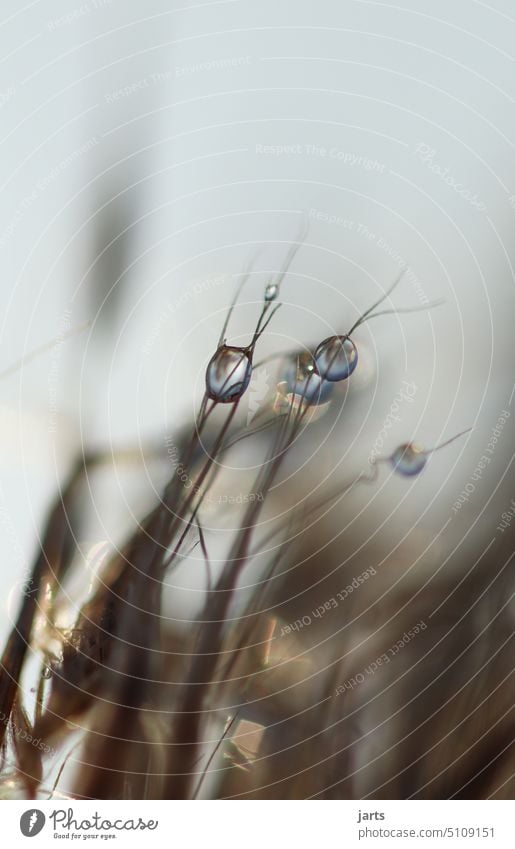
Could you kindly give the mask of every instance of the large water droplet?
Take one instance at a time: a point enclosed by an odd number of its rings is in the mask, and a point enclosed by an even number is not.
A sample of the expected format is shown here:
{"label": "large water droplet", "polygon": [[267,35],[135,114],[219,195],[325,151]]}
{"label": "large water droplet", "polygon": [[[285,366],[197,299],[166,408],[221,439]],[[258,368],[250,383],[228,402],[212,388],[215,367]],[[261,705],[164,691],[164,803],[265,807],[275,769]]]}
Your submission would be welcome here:
{"label": "large water droplet", "polygon": [[356,368],[358,360],[358,353],[356,347],[351,339],[347,336],[333,336],[326,339],[319,345],[315,351],[314,357],[317,369],[321,377],[328,381],[335,382],[343,380],[349,377]]}
{"label": "large water droplet", "polygon": [[252,365],[250,355],[246,349],[223,345],[215,353],[207,366],[206,375],[206,393],[209,398],[220,403],[230,403],[238,401],[246,390],[249,384],[252,372]]}
{"label": "large water droplet", "polygon": [[399,473],[406,476],[413,476],[419,474],[427,463],[427,454],[421,446],[414,443],[406,443],[398,447],[391,456],[390,460],[395,470]]}
{"label": "large water droplet", "polygon": [[266,286],[264,297],[265,302],[270,302],[276,299],[279,292],[279,288],[277,284],[271,283]]}
{"label": "large water droplet", "polygon": [[321,404],[328,400],[333,390],[331,384],[321,378],[317,372],[312,354],[307,351],[291,358],[287,364],[284,376],[289,392],[294,394],[305,403],[309,405]]}

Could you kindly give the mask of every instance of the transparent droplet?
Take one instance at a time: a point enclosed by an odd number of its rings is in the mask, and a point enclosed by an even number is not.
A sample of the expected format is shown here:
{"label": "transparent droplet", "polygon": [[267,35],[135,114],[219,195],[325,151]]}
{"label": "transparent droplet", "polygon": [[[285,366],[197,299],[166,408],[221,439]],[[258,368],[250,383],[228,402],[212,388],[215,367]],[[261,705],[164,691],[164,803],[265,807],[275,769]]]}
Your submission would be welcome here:
{"label": "transparent droplet", "polygon": [[53,673],[51,667],[47,666],[43,667],[42,676],[45,679],[49,679],[51,678]]}
{"label": "transparent droplet", "polygon": [[333,336],[324,340],[317,348],[314,355],[317,369],[321,377],[328,381],[335,382],[343,380],[349,377],[356,368],[358,361],[358,353],[356,347],[351,339],[347,336]]}
{"label": "transparent droplet", "polygon": [[206,375],[206,393],[209,398],[220,403],[229,403],[237,401],[245,392],[249,384],[252,372],[252,365],[250,355],[246,349],[222,345],[214,355],[207,366]]}
{"label": "transparent droplet", "polygon": [[406,476],[413,476],[419,474],[427,463],[427,454],[421,446],[415,443],[407,443],[398,447],[391,456],[390,460],[395,470],[399,473]]}
{"label": "transparent droplet", "polygon": [[328,400],[333,390],[332,385],[321,378],[317,372],[312,354],[307,351],[291,358],[286,367],[284,378],[289,392],[294,394],[305,403],[309,405],[321,404]]}
{"label": "transparent droplet", "polygon": [[266,286],[264,297],[265,302],[270,302],[276,299],[279,292],[279,288],[277,284],[271,283]]}

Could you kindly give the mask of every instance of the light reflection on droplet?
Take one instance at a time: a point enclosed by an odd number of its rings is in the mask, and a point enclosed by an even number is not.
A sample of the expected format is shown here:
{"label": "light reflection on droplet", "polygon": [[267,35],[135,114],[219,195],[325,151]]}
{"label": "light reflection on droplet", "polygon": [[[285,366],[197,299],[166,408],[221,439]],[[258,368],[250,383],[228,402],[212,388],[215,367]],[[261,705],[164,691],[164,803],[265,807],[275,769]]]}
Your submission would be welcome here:
{"label": "light reflection on droplet", "polygon": [[208,364],[206,372],[206,393],[209,398],[219,403],[232,403],[240,399],[246,390],[249,384],[252,372],[252,365],[249,353],[246,349],[222,345],[216,352]]}
{"label": "light reflection on droplet", "polygon": [[321,377],[328,381],[335,382],[343,380],[349,377],[356,368],[358,361],[358,355],[356,347],[351,339],[347,336],[333,336],[326,339],[319,345],[315,351],[314,356],[316,367]]}
{"label": "light reflection on droplet", "polygon": [[279,288],[277,284],[271,283],[266,286],[264,297],[265,302],[270,302],[276,299],[279,292]]}
{"label": "light reflection on droplet", "polygon": [[391,463],[395,471],[405,476],[413,476],[419,474],[425,466],[427,462],[427,454],[421,446],[415,443],[406,443],[399,446],[390,457]]}
{"label": "light reflection on droplet", "polygon": [[288,388],[288,392],[298,397],[301,402],[310,405],[317,405],[326,402],[332,394],[333,388],[329,382],[322,380],[315,367],[313,356],[308,350],[290,358],[286,365],[283,376]]}

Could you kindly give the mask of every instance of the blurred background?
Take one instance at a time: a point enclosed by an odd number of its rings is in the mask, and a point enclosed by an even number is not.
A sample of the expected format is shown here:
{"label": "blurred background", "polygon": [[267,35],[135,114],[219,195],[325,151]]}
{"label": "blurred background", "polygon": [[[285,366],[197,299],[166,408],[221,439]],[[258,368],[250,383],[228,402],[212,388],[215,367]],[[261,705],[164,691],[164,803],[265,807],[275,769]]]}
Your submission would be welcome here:
{"label": "blurred background", "polygon": [[[378,319],[356,332],[362,353],[347,413],[335,419],[328,442],[311,454],[312,481],[344,481],[363,469],[375,444],[385,456],[408,438],[432,447],[469,427],[469,435],[433,456],[423,476],[408,480],[388,476],[355,498],[349,513],[355,547],[379,531],[386,552],[409,534],[411,548],[405,571],[431,543],[436,567],[442,565],[441,551],[472,550],[504,532],[496,528],[512,505],[513,279],[515,205],[513,53],[515,18],[508,0],[398,3],[367,0],[177,2],[118,0],[18,2],[3,0],[0,24],[0,247],[1,273],[0,372],[56,339],[46,352],[0,380],[0,567],[4,588],[1,610],[2,637],[7,632],[48,505],[77,453],[92,446],[127,447],[162,441],[192,419],[203,390],[203,375],[240,273],[258,247],[253,274],[229,327],[229,341],[242,344],[250,338],[266,278],[280,267],[306,216],[310,228],[284,282],[281,308],[262,345],[263,354],[314,344],[334,332],[344,333],[404,269],[405,273],[388,306],[420,306],[441,298],[445,304],[422,313]],[[114,476],[109,496],[97,497],[97,518],[89,542],[118,541],[151,500],[168,471],[159,464],[154,474],[144,467],[130,480]],[[186,579],[172,613],[196,611]],[[261,376],[265,391],[276,381],[272,367]]]}

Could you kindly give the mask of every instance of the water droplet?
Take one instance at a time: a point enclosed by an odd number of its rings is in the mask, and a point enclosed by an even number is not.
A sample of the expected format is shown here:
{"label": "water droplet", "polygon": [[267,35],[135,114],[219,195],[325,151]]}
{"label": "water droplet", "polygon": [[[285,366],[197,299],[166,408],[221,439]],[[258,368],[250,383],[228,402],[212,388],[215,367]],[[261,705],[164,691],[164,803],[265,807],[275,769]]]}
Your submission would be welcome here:
{"label": "water droplet", "polygon": [[51,678],[53,673],[51,667],[47,666],[45,666],[42,672],[42,677],[45,679],[49,679]]}
{"label": "water droplet", "polygon": [[358,360],[358,353],[356,347],[351,339],[347,336],[332,336],[323,341],[317,348],[314,355],[317,369],[320,375],[326,380],[333,382],[344,380],[350,376],[357,366]]}
{"label": "water droplet", "polygon": [[398,447],[391,456],[390,460],[395,470],[399,473],[406,476],[413,476],[419,474],[427,463],[427,454],[421,446],[415,443],[406,443]]}
{"label": "water droplet", "polygon": [[209,398],[220,403],[232,403],[238,401],[246,390],[249,384],[252,372],[252,365],[250,353],[246,349],[223,345],[215,353],[207,366],[206,375],[206,393]]}
{"label": "water droplet", "polygon": [[331,384],[321,378],[317,372],[312,354],[307,351],[291,358],[287,365],[284,376],[289,392],[293,393],[309,405],[321,404],[328,400],[333,390]]}
{"label": "water droplet", "polygon": [[279,292],[279,288],[277,284],[271,283],[266,286],[264,297],[265,302],[270,302],[276,299]]}

